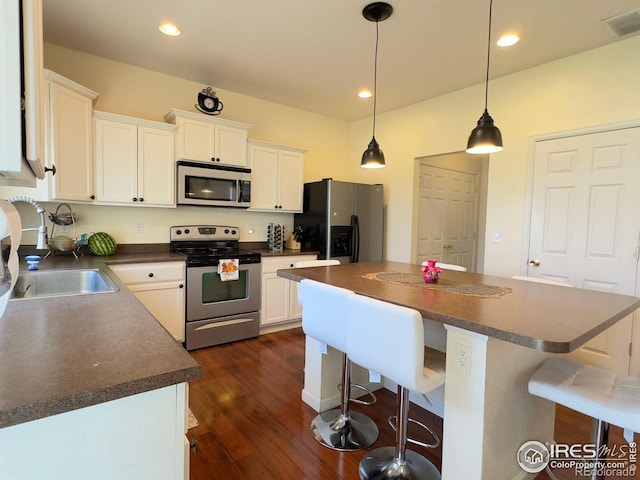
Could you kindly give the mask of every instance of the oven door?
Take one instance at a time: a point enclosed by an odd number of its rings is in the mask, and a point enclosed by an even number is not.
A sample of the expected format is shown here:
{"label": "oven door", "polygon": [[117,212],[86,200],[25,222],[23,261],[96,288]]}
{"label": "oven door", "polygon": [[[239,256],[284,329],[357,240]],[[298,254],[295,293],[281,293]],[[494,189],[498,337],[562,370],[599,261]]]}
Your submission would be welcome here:
{"label": "oven door", "polygon": [[239,280],[222,281],[217,271],[217,265],[209,266],[187,267],[186,307],[186,322],[259,311],[261,303],[260,292],[261,276],[261,267],[260,263],[245,264],[239,263]]}

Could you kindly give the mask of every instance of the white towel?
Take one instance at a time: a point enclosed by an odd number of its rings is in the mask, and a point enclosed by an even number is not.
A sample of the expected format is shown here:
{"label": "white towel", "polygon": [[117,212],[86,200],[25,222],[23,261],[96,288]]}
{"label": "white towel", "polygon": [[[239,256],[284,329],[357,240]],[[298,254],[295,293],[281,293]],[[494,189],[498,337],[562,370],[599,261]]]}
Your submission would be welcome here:
{"label": "white towel", "polygon": [[220,259],[218,267],[218,272],[222,281],[239,280],[239,259]]}

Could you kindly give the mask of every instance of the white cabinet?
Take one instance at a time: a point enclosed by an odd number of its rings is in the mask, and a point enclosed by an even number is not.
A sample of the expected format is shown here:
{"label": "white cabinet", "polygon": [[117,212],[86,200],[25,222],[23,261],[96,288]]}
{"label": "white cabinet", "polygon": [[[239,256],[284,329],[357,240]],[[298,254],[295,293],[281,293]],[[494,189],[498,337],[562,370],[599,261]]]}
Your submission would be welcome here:
{"label": "white cabinet", "polygon": [[152,263],[118,264],[109,266],[129,289],[166,330],[179,342],[184,342],[185,320],[185,264],[181,262],[156,262]]}
{"label": "white cabinet", "polygon": [[298,255],[294,256],[262,257],[262,303],[260,315],[260,323],[261,327],[297,320],[301,318],[302,310],[297,300],[297,283],[277,276],[277,269],[293,268],[297,261],[317,260],[317,255]]}
{"label": "white cabinet", "polygon": [[250,167],[252,171],[252,181],[251,204],[250,210],[286,212],[302,212],[303,202],[303,180],[304,154],[307,150],[299,148],[272,144],[255,140],[249,140],[249,151]]}
{"label": "white cabinet", "polygon": [[80,203],[92,203],[94,198],[93,143],[92,109],[98,97],[97,93],[54,72],[45,69],[45,99],[44,103],[45,133],[45,163],[47,168],[55,172],[54,176],[50,173],[36,182],[36,188],[0,187],[3,197],[25,195],[39,201],[60,201]]}
{"label": "white cabinet", "polygon": [[175,206],[175,175],[174,136],[175,126],[98,111],[94,112],[95,132],[96,198],[96,203],[105,204],[154,206]]}
{"label": "white cabinet", "polygon": [[242,167],[247,167],[247,132],[252,126],[250,125],[200,114],[173,109],[163,117],[168,122],[177,125],[176,158],[181,159],[211,161],[221,164]]}
{"label": "white cabinet", "polygon": [[39,479],[79,480],[91,478],[98,479],[135,479],[178,480],[189,479],[184,469],[189,459],[184,447],[185,420],[187,407],[186,382],[150,391],[0,429],[0,478],[16,480]]}
{"label": "white cabinet", "polygon": [[0,185],[35,187],[36,178],[44,179],[43,90],[43,63],[42,0],[3,0],[0,4],[0,61],[4,69],[0,77]]}

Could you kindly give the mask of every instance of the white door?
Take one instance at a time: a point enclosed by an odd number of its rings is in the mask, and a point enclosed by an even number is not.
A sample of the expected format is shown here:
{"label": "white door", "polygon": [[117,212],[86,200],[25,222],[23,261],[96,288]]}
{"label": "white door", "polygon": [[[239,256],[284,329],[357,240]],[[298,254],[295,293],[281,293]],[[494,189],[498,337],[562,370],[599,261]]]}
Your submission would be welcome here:
{"label": "white door", "polygon": [[418,244],[417,255],[419,263],[431,258],[447,263],[462,265],[470,271],[475,270],[475,261],[478,206],[478,176],[472,173],[450,170],[428,165],[420,165],[419,192]]}
{"label": "white door", "polygon": [[[636,276],[640,227],[640,128],[636,127],[536,142],[535,151],[528,275],[564,281],[581,288],[631,295],[636,294]],[[625,373],[629,371],[632,319],[630,315],[570,355],[578,361]]]}

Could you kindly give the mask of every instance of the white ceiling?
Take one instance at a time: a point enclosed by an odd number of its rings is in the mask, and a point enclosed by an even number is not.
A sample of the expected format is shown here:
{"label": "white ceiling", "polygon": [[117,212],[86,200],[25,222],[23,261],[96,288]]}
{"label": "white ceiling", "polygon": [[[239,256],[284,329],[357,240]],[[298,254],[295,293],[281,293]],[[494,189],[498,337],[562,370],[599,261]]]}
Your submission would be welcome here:
{"label": "white ceiling", "polygon": [[[198,82],[203,85],[232,91],[349,121],[370,117],[373,101],[358,99],[357,92],[364,87],[372,88],[375,33],[375,24],[362,18],[361,9],[370,2],[359,0],[44,0],[44,41]],[[388,0],[394,8],[393,16],[380,24],[377,113],[381,113],[483,82],[485,74],[489,0]],[[494,0],[492,39],[511,30],[519,33],[522,41],[510,48],[491,47],[491,79],[617,41],[612,32],[601,20],[639,8],[640,0]],[[171,20],[183,31],[181,36],[172,38],[160,34],[158,24]]]}

